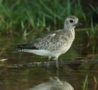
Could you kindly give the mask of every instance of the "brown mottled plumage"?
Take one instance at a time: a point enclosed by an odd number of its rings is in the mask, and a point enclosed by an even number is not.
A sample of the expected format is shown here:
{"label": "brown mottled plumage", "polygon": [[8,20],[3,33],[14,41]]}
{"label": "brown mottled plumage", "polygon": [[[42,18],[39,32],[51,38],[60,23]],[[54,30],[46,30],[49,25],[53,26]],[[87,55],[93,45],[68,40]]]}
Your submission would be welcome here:
{"label": "brown mottled plumage", "polygon": [[68,51],[68,50],[72,44],[72,41],[73,43],[75,37],[75,33],[74,29],[78,23],[78,18],[74,16],[69,16],[65,19],[64,24],[64,29],[60,29],[45,35],[46,36],[44,36],[33,41],[27,44],[19,45],[16,47],[21,50],[18,51],[28,52],[33,53],[38,55],[47,56],[48,56],[50,60],[51,57],[55,57],[56,62],[56,66],[59,67],[58,61],[58,57],[62,54]]}

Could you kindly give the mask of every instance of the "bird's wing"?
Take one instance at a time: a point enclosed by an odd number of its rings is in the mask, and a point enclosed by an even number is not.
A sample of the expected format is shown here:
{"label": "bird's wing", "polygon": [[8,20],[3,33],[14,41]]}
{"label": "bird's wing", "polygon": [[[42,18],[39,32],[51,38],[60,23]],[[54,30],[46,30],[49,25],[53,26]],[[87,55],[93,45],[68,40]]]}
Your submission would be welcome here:
{"label": "bird's wing", "polygon": [[50,33],[42,37],[37,39],[34,41],[27,44],[19,45],[18,44],[17,48],[22,49],[38,49],[51,50],[57,50],[58,49],[67,42],[68,39],[67,34],[65,30],[57,30],[57,31]]}

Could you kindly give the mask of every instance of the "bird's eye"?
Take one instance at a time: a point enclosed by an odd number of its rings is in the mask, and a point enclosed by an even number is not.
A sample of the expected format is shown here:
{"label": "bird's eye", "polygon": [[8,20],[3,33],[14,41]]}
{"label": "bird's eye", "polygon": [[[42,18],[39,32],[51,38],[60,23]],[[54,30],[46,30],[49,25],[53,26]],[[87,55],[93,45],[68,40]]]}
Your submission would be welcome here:
{"label": "bird's eye", "polygon": [[73,23],[73,20],[70,20],[71,23]]}

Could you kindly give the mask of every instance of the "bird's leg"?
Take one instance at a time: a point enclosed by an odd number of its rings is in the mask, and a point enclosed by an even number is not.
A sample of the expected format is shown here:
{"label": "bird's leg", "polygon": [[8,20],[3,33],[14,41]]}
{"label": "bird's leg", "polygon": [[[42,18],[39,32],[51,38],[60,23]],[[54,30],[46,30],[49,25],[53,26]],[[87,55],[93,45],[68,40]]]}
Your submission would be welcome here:
{"label": "bird's leg", "polygon": [[56,76],[59,80],[59,69],[57,69],[56,72]]}
{"label": "bird's leg", "polygon": [[48,77],[52,76],[50,74],[50,69],[47,65],[47,74],[50,76]]}
{"label": "bird's leg", "polygon": [[58,58],[56,60],[56,68],[59,69],[59,65]]}
{"label": "bird's leg", "polygon": [[50,65],[50,61],[51,57],[49,55],[47,65],[48,69]]}
{"label": "bird's leg", "polygon": [[58,57],[55,57],[54,61],[55,59],[56,61],[56,68],[59,69],[59,66]]}

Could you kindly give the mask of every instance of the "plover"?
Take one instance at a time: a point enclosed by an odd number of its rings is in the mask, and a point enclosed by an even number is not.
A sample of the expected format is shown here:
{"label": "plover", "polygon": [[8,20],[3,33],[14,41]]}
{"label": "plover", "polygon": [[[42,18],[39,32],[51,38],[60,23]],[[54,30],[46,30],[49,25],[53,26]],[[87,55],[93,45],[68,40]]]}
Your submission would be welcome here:
{"label": "plover", "polygon": [[75,16],[69,16],[65,19],[64,24],[64,28],[62,29],[57,30],[49,33],[33,41],[32,41],[29,43],[24,44],[20,45],[17,46],[19,52],[20,51],[32,53],[38,55],[44,56],[48,56],[49,61],[50,60],[52,56],[53,58],[54,56],[54,60],[56,60],[56,67],[59,67],[58,58],[61,54],[63,54],[68,51],[68,50],[71,46],[75,38],[75,33],[74,28],[79,24],[78,22],[78,18]]}

